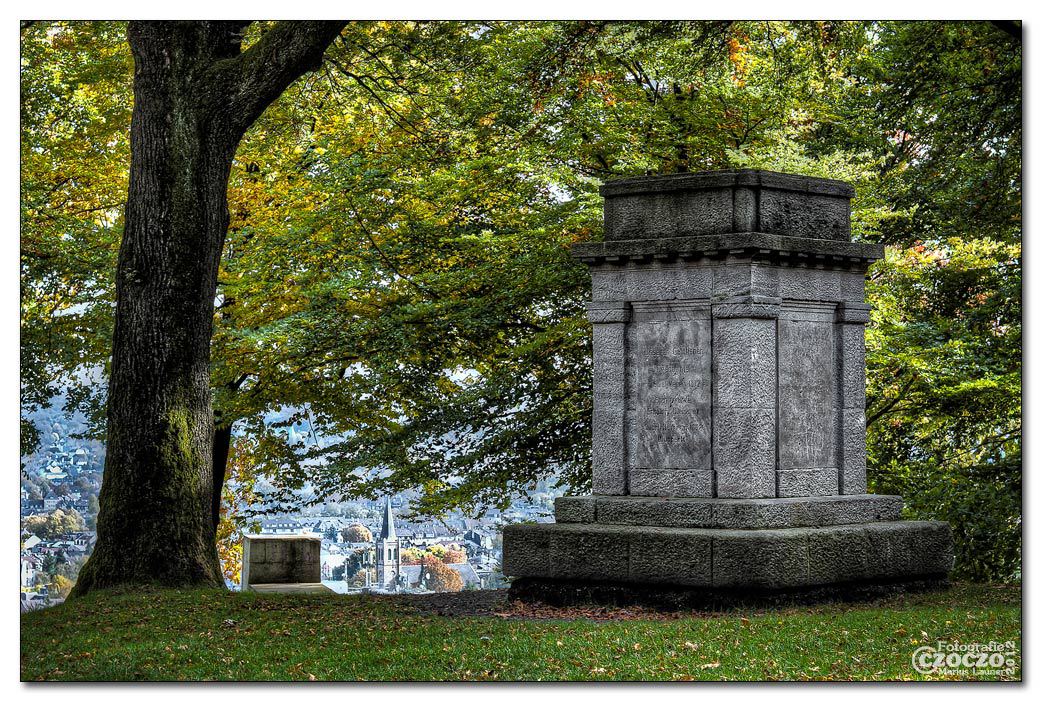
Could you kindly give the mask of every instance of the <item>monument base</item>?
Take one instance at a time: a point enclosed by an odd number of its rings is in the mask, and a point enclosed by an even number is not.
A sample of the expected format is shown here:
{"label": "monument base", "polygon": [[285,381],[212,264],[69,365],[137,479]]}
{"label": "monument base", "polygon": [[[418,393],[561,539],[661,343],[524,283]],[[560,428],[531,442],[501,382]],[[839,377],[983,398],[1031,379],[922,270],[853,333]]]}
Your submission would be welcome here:
{"label": "monument base", "polygon": [[518,578],[510,586],[508,600],[536,603],[562,607],[595,605],[620,607],[639,606],[668,611],[682,610],[717,611],[748,607],[805,605],[838,602],[864,602],[902,593],[926,592],[946,589],[951,585],[945,576],[921,579],[847,583],[782,590],[691,588],[677,586],[537,578]]}
{"label": "monument base", "polygon": [[952,567],[953,549],[949,524],[935,521],[876,521],[828,526],[754,529],[686,528],[623,524],[575,523],[517,524],[505,527],[503,537],[503,570],[506,575],[520,579],[516,596],[554,590],[544,583],[559,582],[561,592],[584,592],[594,588],[627,586],[634,593],[657,587],[691,589],[697,593],[690,597],[712,600],[731,593],[760,595],[867,585],[944,580]]}

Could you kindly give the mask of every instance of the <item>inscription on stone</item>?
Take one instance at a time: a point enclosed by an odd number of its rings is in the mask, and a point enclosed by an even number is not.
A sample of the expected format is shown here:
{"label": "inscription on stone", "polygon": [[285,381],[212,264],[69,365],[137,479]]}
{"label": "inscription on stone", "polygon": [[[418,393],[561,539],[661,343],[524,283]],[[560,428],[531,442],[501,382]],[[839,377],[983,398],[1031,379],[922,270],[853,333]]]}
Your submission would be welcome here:
{"label": "inscription on stone", "polygon": [[[779,469],[784,470],[824,469],[835,475],[836,470],[835,447],[836,419],[835,412],[834,351],[833,324],[826,322],[781,319],[779,323]],[[826,480],[830,485],[838,481],[829,476]]]}
{"label": "inscription on stone", "polygon": [[[676,319],[638,320],[635,312],[635,321],[631,322],[627,336],[627,410],[626,415],[628,464],[629,470],[708,470],[710,464],[711,436],[710,323],[708,319]],[[678,316],[672,313],[658,316]]]}

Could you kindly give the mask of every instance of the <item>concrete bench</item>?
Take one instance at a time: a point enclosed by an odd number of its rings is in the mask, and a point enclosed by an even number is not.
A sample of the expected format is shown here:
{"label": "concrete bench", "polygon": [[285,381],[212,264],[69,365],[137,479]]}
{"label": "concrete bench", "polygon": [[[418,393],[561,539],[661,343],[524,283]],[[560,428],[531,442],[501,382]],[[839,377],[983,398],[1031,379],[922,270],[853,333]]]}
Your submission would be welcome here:
{"label": "concrete bench", "polygon": [[287,535],[246,535],[243,540],[242,591],[296,593],[332,592],[321,583],[321,536],[292,534]]}

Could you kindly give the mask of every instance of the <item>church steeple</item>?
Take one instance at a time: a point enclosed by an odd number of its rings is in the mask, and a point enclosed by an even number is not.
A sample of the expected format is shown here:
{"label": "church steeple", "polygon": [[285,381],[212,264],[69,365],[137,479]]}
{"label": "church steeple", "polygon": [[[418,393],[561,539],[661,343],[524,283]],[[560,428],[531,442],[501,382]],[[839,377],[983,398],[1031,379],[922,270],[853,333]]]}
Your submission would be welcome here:
{"label": "church steeple", "polygon": [[385,497],[385,503],[383,516],[379,539],[382,540],[397,540],[390,496]]}
{"label": "church steeple", "polygon": [[398,579],[400,572],[400,549],[395,527],[394,518],[389,494],[385,499],[384,511],[379,535],[375,543],[376,554],[377,582],[379,587],[392,590],[397,589]]}

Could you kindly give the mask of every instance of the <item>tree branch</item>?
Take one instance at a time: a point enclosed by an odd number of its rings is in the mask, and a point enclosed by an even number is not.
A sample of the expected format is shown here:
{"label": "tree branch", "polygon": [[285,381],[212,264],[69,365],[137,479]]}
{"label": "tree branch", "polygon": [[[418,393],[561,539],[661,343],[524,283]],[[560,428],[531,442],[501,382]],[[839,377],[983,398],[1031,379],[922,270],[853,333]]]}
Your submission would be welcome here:
{"label": "tree branch", "polygon": [[218,83],[226,87],[222,92],[224,114],[239,133],[244,132],[261,114],[292,82],[305,73],[319,68],[325,51],[346,25],[346,21],[280,21],[249,49],[233,58],[217,62],[214,67]]}
{"label": "tree branch", "polygon": [[1006,34],[1019,43],[1022,42],[1022,26],[1020,22],[1016,21],[1008,21],[999,20],[995,21],[990,21],[992,25]]}

